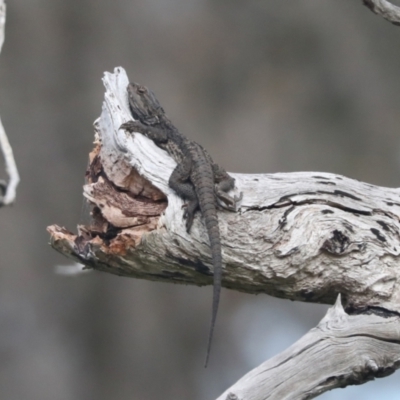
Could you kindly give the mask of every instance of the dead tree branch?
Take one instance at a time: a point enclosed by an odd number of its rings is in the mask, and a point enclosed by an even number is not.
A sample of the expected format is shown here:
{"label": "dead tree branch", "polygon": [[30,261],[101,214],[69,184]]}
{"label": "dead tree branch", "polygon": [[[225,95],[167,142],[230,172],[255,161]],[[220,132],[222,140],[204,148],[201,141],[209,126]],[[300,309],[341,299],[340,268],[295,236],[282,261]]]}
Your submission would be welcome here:
{"label": "dead tree branch", "polygon": [[[6,169],[7,173],[9,177],[9,181],[7,185],[3,182],[0,183],[1,188],[3,193],[0,198],[0,206],[5,205],[11,204],[15,201],[16,193],[16,189],[20,180],[13,153],[12,149],[2,123],[0,118],[0,145],[3,155],[5,161]],[[6,7],[4,0],[0,0],[0,54],[4,41],[5,31],[6,11]]]}
{"label": "dead tree branch", "polygon": [[[219,211],[219,220],[223,250],[224,271],[223,286],[248,293],[265,293],[286,299],[332,304],[341,293],[347,315],[337,306],[305,340],[276,357],[297,360],[283,365],[280,358],[270,360],[259,368],[282,372],[280,368],[293,368],[290,373],[295,374],[297,363],[310,373],[310,380],[302,379],[296,383],[297,394],[285,398],[310,398],[330,388],[363,382],[373,376],[384,375],[398,367],[399,341],[400,283],[400,190],[375,186],[333,174],[309,172],[254,175],[231,174],[236,180],[237,192],[244,192],[239,212]],[[106,91],[101,117],[95,122],[96,146],[91,154],[84,194],[93,206],[93,224],[80,227],[79,236],[55,225],[49,227],[52,246],[63,254],[94,269],[120,275],[150,280],[199,285],[212,284],[212,267],[207,236],[200,216],[196,217],[191,233],[187,235],[182,217],[182,200],[168,187],[168,179],[175,165],[174,161],[150,140],[140,134],[130,134],[118,128],[121,124],[131,119],[126,90],[128,79],[123,68],[117,68],[114,74],[106,73],[104,80]],[[339,367],[331,369],[330,379],[320,367],[323,362],[340,364],[346,355],[338,348],[329,355],[318,347],[322,340],[338,339],[336,326],[331,321],[346,322],[340,326],[340,340],[356,342],[355,351],[370,351],[380,341],[393,353],[393,357],[382,358],[370,356],[348,361],[344,379]],[[280,389],[274,389],[275,377],[262,387],[263,396],[243,396],[243,382],[220,398],[233,399],[233,392],[240,399],[283,399]],[[299,349],[310,344],[315,342],[315,353],[309,364],[301,360]],[[381,341],[380,336],[388,321],[394,326]],[[321,339],[322,326],[335,327]],[[268,397],[266,393],[278,393]]]}
{"label": "dead tree branch", "polygon": [[400,320],[398,316],[386,318],[375,315],[348,315],[343,309],[339,296],[335,306],[328,310],[326,315],[319,324],[286,350],[262,364],[244,376],[231,387],[224,392],[217,400],[254,400],[311,399],[329,390],[357,383],[364,383],[378,377],[384,377],[390,375],[400,366],[400,343],[399,326]]}
{"label": "dead tree branch", "polygon": [[366,5],[370,10],[376,14],[381,16],[390,22],[396,25],[400,25],[400,7],[394,5],[388,1],[384,0],[363,0],[364,5]]}

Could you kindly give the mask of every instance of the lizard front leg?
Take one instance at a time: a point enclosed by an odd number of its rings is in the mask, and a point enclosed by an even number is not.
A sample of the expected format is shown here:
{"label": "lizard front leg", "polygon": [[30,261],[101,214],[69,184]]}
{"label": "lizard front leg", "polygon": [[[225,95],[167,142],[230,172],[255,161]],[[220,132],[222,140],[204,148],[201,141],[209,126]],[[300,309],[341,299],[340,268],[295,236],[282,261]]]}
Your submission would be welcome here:
{"label": "lizard front leg", "polygon": [[131,133],[135,132],[140,133],[152,140],[157,144],[164,143],[168,141],[168,135],[165,129],[157,126],[148,126],[137,120],[131,120],[121,125],[119,129],[123,129]]}

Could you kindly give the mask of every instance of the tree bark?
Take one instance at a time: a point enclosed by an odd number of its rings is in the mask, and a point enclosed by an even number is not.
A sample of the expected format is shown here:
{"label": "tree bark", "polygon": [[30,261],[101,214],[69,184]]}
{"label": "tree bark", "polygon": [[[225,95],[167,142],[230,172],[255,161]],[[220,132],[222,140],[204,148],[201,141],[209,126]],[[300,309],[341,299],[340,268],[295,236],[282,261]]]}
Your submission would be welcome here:
{"label": "tree bark", "polygon": [[[364,381],[397,368],[398,360],[400,297],[399,287],[400,225],[400,190],[375,186],[338,175],[316,172],[248,175],[232,174],[236,181],[236,194],[244,193],[238,212],[220,211],[218,215],[222,239],[224,268],[223,286],[248,293],[265,293],[286,299],[332,304],[340,293],[347,313],[365,315],[348,316],[338,304],[321,324],[288,350],[259,367],[269,379],[265,385],[256,384],[259,372],[251,373],[219,398],[257,399],[310,398],[331,388]],[[124,276],[175,283],[202,285],[212,284],[212,267],[208,239],[201,216],[197,214],[190,235],[186,233],[181,201],[168,186],[168,179],[175,165],[174,161],[150,140],[140,134],[129,134],[118,128],[121,124],[131,119],[126,90],[128,79],[123,68],[116,68],[114,74],[106,73],[104,79],[106,91],[101,117],[95,122],[96,142],[91,155],[84,195],[93,206],[92,224],[80,227],[78,236],[55,225],[49,227],[52,247],[89,268]],[[367,358],[350,358],[341,349],[351,344],[358,354],[371,350],[380,343],[385,352],[393,351],[393,357],[374,358],[369,352]],[[284,397],[281,391],[296,379],[296,395]],[[287,383],[275,387],[283,368],[289,368]],[[255,376],[256,395],[247,383],[250,376]],[[329,355],[322,346],[338,339],[338,348],[332,343]],[[320,371],[321,362],[334,364],[331,370]],[[304,354],[314,354],[308,361]]]}

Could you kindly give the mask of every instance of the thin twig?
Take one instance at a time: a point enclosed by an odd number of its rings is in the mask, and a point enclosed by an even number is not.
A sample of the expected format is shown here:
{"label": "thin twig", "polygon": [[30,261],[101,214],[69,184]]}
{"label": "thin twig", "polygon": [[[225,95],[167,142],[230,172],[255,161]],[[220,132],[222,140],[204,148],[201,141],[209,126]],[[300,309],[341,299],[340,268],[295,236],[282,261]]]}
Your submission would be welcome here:
{"label": "thin twig", "polygon": [[396,25],[400,25],[400,7],[396,6],[385,0],[363,0],[364,5],[371,9],[374,13],[381,16],[390,22]]}
{"label": "thin twig", "polygon": [[[14,157],[14,155],[0,118],[0,144],[3,154],[5,162],[6,168],[7,173],[9,177],[9,181],[3,198],[0,202],[0,205],[7,205],[13,203],[15,199],[16,195],[16,189],[20,179]],[[4,38],[6,15],[6,6],[4,0],[0,0],[0,53],[4,42]]]}
{"label": "thin twig", "polygon": [[4,0],[0,0],[0,53],[4,42],[4,31],[6,15],[6,6],[4,2]]}

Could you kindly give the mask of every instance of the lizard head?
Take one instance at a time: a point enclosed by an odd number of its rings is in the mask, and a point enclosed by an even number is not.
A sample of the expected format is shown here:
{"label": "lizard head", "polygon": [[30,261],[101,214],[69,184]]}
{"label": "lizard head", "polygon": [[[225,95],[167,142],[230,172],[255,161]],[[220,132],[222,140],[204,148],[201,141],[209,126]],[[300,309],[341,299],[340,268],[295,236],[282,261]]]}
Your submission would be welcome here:
{"label": "lizard head", "polygon": [[161,117],[165,115],[164,111],[154,94],[151,90],[144,86],[133,82],[128,85],[127,89],[129,98],[129,102],[131,111],[134,118],[140,121],[145,124],[153,125],[159,122]]}

